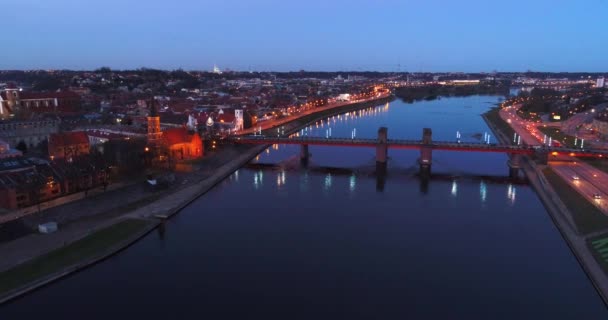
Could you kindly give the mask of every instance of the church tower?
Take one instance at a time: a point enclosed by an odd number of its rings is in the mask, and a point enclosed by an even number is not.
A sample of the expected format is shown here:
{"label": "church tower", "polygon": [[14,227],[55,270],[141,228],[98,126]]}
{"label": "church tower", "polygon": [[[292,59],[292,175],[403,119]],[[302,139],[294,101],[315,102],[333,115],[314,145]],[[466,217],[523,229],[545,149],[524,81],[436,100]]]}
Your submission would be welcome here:
{"label": "church tower", "polygon": [[147,118],[147,139],[148,145],[155,146],[160,146],[162,137],[162,132],[160,128],[160,119],[157,108],[154,98],[152,98],[149,103],[149,114]]}

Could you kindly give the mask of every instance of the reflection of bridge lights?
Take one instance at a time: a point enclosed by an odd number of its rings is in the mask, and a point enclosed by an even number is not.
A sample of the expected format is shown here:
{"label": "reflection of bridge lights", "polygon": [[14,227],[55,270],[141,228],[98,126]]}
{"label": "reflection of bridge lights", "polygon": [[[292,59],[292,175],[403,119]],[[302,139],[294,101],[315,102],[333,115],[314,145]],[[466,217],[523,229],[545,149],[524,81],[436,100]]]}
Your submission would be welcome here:
{"label": "reflection of bridge lights", "polygon": [[455,197],[457,196],[457,184],[456,180],[453,180],[451,190],[451,195]]}
{"label": "reflection of bridge lights", "polygon": [[332,181],[332,177],[330,173],[328,173],[325,178],[324,185],[324,186],[327,191],[330,187],[331,189]]}
{"label": "reflection of bridge lights", "polygon": [[509,184],[507,191],[507,199],[511,201],[509,202],[512,204],[514,204],[516,195],[516,188],[511,184]]}
{"label": "reflection of bridge lights", "polygon": [[355,191],[356,187],[356,176],[353,174],[350,178],[349,188],[351,192]]}
{"label": "reflection of bridge lights", "polygon": [[285,183],[286,178],[285,177],[285,171],[282,171],[277,174],[277,186],[280,187],[284,185]]}
{"label": "reflection of bridge lights", "polygon": [[263,172],[261,171],[257,171],[259,172],[255,172],[253,178],[254,176],[254,189],[256,189],[256,190],[262,185],[263,179]]}
{"label": "reflection of bridge lights", "polygon": [[286,178],[285,171],[282,171],[277,174],[277,186],[279,186],[279,187],[285,184]]}
{"label": "reflection of bridge lights", "polygon": [[480,184],[480,197],[482,202],[484,202],[486,201],[487,193],[487,186],[485,182],[483,181],[481,181]]}
{"label": "reflection of bridge lights", "polygon": [[238,182],[239,176],[239,170],[235,171],[234,175],[235,177],[236,182]]}

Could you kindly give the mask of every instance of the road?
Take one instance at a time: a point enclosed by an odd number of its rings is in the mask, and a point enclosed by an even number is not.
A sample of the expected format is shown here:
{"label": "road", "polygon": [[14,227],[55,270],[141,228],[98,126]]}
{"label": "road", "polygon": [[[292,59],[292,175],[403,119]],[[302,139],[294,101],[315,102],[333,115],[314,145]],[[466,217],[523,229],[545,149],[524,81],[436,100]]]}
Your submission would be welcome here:
{"label": "road", "polygon": [[538,123],[531,121],[526,120],[519,117],[516,112],[519,108],[512,106],[510,107],[502,108],[499,112],[502,119],[509,123],[514,130],[521,136],[522,144],[532,145],[530,146],[542,145],[543,139],[543,134],[537,129]]}
{"label": "road", "polygon": [[[608,174],[598,170],[587,164],[578,162],[551,162],[550,165],[553,170],[589,201],[601,210],[604,214],[608,214]],[[594,194],[600,195],[600,199],[594,198]],[[578,176],[578,180],[574,178]]]}
{"label": "road", "polygon": [[[551,158],[548,164],[552,169],[584,197],[601,210],[604,214],[608,215],[608,174],[592,166],[582,162],[577,158],[564,155]],[[531,145],[543,145],[544,134],[537,129],[539,123],[523,119],[516,114],[518,107],[514,106],[510,106],[501,109],[499,114],[503,120],[507,121],[516,132],[521,136],[522,142]],[[586,119],[589,115],[581,114],[576,116],[575,120],[567,125],[575,127],[577,122]],[[599,194],[601,199],[595,199],[593,194]],[[575,176],[580,179],[574,179]]]}
{"label": "road", "polygon": [[297,119],[314,113],[332,109],[341,107],[352,104],[366,102],[386,98],[390,96],[390,91],[385,93],[378,93],[370,98],[351,101],[341,102],[336,102],[323,107],[313,108],[292,115],[284,118],[264,121],[257,123],[254,127],[243,130],[236,132],[236,135],[249,135],[254,133],[261,129],[262,130],[266,130],[275,127],[279,126]]}

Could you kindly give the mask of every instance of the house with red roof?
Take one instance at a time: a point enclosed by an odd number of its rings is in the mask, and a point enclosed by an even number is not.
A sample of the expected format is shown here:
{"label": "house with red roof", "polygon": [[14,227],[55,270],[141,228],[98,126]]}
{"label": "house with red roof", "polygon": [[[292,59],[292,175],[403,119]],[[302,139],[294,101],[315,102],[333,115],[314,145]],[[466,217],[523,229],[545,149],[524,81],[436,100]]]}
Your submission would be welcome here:
{"label": "house with red roof", "polygon": [[52,159],[64,159],[70,162],[76,157],[87,154],[89,154],[90,146],[88,135],[83,131],[55,133],[49,136],[48,145],[49,157]]}
{"label": "house with red roof", "polygon": [[169,157],[177,161],[182,160],[197,159],[203,157],[203,149],[202,140],[196,132],[190,132],[184,127],[180,127],[178,128],[172,128],[162,131],[163,140],[169,151]]}

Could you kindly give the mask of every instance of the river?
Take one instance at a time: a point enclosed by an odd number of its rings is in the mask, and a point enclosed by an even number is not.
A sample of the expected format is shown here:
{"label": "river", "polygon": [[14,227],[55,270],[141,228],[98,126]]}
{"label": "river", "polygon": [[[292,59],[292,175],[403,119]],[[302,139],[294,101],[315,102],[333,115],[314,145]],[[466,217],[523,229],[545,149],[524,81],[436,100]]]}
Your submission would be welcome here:
{"label": "river", "polygon": [[[0,319],[21,319],[50,316],[54,319],[102,319],[132,317],[144,319],[269,319],[362,318],[371,319],[607,319],[608,311],[531,188],[525,184],[509,182],[505,154],[433,152],[433,177],[426,183],[416,176],[418,151],[389,150],[388,174],[384,185],[379,187],[374,172],[374,149],[339,147],[309,147],[312,155],[308,171],[299,167],[298,146],[272,146],[253,162],[273,165],[242,168],[203,197],[199,198],[173,219],[125,251],[97,265],[37,291],[0,308]],[[479,115],[499,101],[496,96],[476,96],[461,98],[445,98],[408,104],[398,100],[371,109],[323,120],[298,133],[315,136],[330,136],[375,138],[380,125],[388,127],[389,138],[420,139],[423,127],[431,127],[435,140],[455,140],[457,130],[463,141],[479,141],[489,130]]]}

